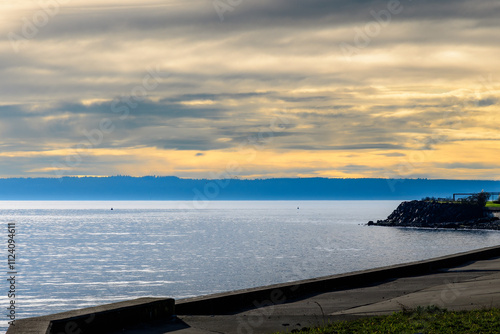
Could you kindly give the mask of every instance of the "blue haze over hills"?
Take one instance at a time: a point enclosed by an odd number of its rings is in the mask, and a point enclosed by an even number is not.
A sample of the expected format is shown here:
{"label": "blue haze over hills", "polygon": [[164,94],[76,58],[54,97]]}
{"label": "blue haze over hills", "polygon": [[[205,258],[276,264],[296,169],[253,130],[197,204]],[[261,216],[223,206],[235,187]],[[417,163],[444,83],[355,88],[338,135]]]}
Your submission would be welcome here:
{"label": "blue haze over hills", "polygon": [[24,178],[12,178],[0,179],[0,200],[196,200],[200,201],[213,200],[365,200],[420,199],[424,197],[451,197],[453,193],[489,191],[500,191],[500,181],[474,180],[440,180],[418,179],[338,179],[316,178],[283,178],[250,180],[230,179],[217,180],[201,179],[183,179],[171,176],[164,177],[154,176],[139,177],[119,176],[102,177]]}

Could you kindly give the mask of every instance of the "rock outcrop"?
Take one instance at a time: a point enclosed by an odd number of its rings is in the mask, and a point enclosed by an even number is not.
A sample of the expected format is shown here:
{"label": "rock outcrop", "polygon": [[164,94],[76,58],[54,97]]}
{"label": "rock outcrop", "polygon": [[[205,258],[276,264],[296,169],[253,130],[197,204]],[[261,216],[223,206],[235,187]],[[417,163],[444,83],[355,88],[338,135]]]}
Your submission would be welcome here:
{"label": "rock outcrop", "polygon": [[386,220],[380,220],[375,223],[371,221],[368,225],[407,227],[470,229],[483,229],[500,230],[500,219],[491,215],[486,209],[478,205],[451,203],[443,203],[432,201],[410,201],[401,203],[396,210],[393,211]]}

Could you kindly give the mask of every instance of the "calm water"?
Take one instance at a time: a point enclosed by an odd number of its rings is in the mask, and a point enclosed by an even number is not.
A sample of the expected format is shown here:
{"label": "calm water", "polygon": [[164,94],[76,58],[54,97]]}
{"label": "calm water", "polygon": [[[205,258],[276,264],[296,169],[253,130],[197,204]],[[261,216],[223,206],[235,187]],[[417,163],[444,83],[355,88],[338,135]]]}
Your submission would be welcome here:
{"label": "calm water", "polygon": [[[386,218],[401,201],[311,201],[213,202],[205,209],[193,209],[188,202],[0,202],[0,209],[3,228],[4,262],[3,276],[7,276],[7,222],[16,222],[17,264],[17,319],[146,296],[181,298],[237,289],[310,278],[418,260],[500,244],[500,233],[484,231],[443,231],[373,227],[363,226],[367,221]],[[7,304],[8,282],[3,278],[1,304],[2,310]],[[0,331],[5,331],[7,322],[3,312]]]}

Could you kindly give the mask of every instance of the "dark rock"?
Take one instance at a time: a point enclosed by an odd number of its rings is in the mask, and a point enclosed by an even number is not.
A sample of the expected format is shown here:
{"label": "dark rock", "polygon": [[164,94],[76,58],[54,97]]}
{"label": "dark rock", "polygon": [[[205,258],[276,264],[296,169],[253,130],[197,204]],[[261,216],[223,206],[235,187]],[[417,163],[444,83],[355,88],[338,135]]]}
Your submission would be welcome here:
{"label": "dark rock", "polygon": [[456,203],[443,203],[432,201],[412,201],[401,203],[396,210],[391,213],[386,220],[379,220],[375,223],[371,220],[367,226],[377,225],[382,226],[413,227],[465,229],[483,229],[500,230],[500,222],[499,218],[489,216],[483,207],[477,205]]}

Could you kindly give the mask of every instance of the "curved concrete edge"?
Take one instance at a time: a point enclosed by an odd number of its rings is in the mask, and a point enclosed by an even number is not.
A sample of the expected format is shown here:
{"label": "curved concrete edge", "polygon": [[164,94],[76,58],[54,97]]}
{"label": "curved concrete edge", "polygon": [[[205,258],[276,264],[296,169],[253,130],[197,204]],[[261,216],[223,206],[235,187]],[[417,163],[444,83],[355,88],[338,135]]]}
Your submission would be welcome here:
{"label": "curved concrete edge", "polygon": [[297,300],[316,294],[331,291],[340,290],[372,285],[381,282],[396,278],[423,275],[442,269],[455,267],[470,262],[500,257],[500,246],[497,246],[471,251],[420,261],[349,273],[316,278],[287,283],[221,293],[199,297],[184,299],[176,301],[176,315],[212,315],[231,314],[243,310],[284,303],[288,301]]}
{"label": "curved concrete edge", "polygon": [[15,325],[9,327],[7,334],[42,334],[107,333],[120,330],[124,328],[146,322],[157,320],[172,320],[175,313],[175,300],[170,298],[165,299],[153,298],[142,298],[133,300],[115,303],[70,311],[46,316],[16,320]]}

